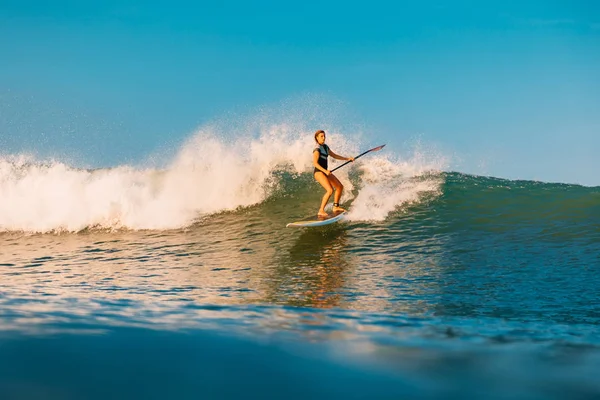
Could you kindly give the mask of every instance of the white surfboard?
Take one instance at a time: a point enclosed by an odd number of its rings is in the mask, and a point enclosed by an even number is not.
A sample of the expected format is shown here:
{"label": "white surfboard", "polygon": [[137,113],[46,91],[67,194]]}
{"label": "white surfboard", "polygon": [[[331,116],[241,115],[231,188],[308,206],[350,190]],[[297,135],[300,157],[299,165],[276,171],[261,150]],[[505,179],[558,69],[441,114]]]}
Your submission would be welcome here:
{"label": "white surfboard", "polygon": [[286,227],[313,227],[326,225],[334,223],[339,221],[344,218],[347,213],[346,211],[338,211],[340,212],[330,213],[326,216],[321,217],[317,216],[312,216],[299,221],[292,222],[287,224]]}

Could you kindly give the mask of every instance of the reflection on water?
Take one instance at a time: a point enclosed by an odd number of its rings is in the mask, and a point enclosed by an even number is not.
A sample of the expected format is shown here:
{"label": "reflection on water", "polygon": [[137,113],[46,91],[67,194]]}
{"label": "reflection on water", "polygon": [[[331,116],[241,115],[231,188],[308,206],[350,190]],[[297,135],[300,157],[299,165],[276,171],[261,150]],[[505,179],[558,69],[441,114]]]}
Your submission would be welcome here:
{"label": "reflection on water", "polygon": [[455,220],[438,219],[425,207],[394,215],[387,223],[373,224],[353,222],[312,229],[285,229],[287,214],[277,210],[266,213],[260,209],[250,209],[244,215],[226,213],[208,218],[190,229],[158,232],[93,232],[59,235],[27,235],[12,233],[0,234],[0,293],[6,298],[38,300],[54,296],[85,299],[128,300],[147,302],[187,301],[203,304],[268,304],[347,309],[420,315],[491,316],[505,318],[553,319],[558,322],[598,322],[598,305],[592,294],[600,279],[593,268],[580,268],[574,273],[573,265],[584,265],[585,254],[570,246],[540,248],[531,243],[493,241],[489,235],[460,230]]}
{"label": "reflection on water", "polygon": [[344,277],[352,272],[352,260],[344,250],[348,243],[346,227],[341,225],[335,227],[304,230],[299,234],[291,248],[281,256],[277,258],[276,277],[273,281],[272,293],[268,298],[272,303],[321,308],[339,307],[342,300],[340,291],[344,285]]}
{"label": "reflection on water", "polygon": [[401,211],[383,223],[352,222],[311,229],[284,228],[290,214],[282,208],[251,208],[241,213],[225,213],[206,218],[187,230],[98,232],[56,235],[0,234],[0,294],[5,299],[19,299],[32,304],[55,297],[75,299],[97,299],[110,301],[177,302],[224,305],[265,304],[387,312],[418,316],[423,315],[549,320],[561,323],[598,323],[599,306],[593,294],[600,281],[592,265],[582,268],[589,256],[573,246],[536,246],[535,242],[512,241],[506,237],[499,243],[496,236],[461,228],[460,222],[445,211],[443,219],[431,211],[444,207],[443,200]]}
{"label": "reflection on water", "polygon": [[[200,225],[188,230],[160,232],[91,232],[74,235],[32,235],[0,234],[2,253],[0,261],[0,291],[9,296],[32,299],[47,296],[78,298],[148,301],[186,301],[214,304],[273,304],[303,306],[319,308],[337,307],[381,311],[398,306],[394,298],[394,282],[387,279],[399,275],[407,279],[405,269],[398,266],[404,246],[417,246],[418,239],[384,245],[388,233],[366,235],[359,225],[355,230],[349,223],[315,229],[295,230],[281,228],[271,231],[266,230],[262,214],[250,211],[241,225],[235,216],[225,214],[205,221]],[[271,214],[271,225],[284,226],[284,221]],[[407,266],[418,279],[415,264],[407,262]],[[411,290],[418,291],[421,285],[417,278]]]}

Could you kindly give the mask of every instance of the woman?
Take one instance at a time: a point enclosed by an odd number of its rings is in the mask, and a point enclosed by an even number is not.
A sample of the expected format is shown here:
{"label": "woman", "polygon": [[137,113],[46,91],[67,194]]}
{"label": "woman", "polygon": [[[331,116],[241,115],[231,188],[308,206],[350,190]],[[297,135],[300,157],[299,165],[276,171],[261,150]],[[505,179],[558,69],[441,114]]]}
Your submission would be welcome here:
{"label": "woman", "polygon": [[339,180],[328,169],[328,156],[341,160],[354,161],[354,157],[343,157],[334,153],[325,143],[326,136],[324,130],[319,130],[315,133],[314,138],[318,145],[313,151],[314,178],[325,188],[326,192],[322,199],[321,205],[317,216],[324,217],[328,215],[324,209],[332,194],[335,188],[333,208],[333,212],[347,211],[338,205],[343,191],[343,186]]}

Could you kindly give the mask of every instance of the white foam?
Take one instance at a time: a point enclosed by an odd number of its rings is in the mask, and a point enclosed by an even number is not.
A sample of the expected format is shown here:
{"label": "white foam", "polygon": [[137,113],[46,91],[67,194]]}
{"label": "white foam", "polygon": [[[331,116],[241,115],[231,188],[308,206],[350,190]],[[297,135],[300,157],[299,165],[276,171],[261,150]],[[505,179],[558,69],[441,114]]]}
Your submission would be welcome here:
{"label": "white foam", "polygon": [[[63,231],[75,232],[86,228],[173,229],[187,226],[203,215],[254,205],[266,199],[278,185],[272,172],[283,167],[295,173],[312,172],[313,130],[301,126],[282,123],[269,125],[262,122],[248,125],[246,131],[236,132],[237,136],[213,126],[204,126],[181,146],[175,157],[160,168],[137,167],[125,165],[110,169],[92,170],[77,169],[58,161],[41,162],[33,157],[21,156],[0,156],[0,231],[15,231],[40,232]],[[392,211],[406,202],[417,201],[422,193],[438,190],[439,182],[434,179],[416,181],[411,179],[429,170],[439,168],[438,160],[425,159],[420,152],[415,152],[410,159],[392,159],[379,153],[369,156],[368,162],[362,163],[362,188],[352,206],[349,218],[356,220],[382,220]],[[328,130],[327,142],[336,153],[346,155],[357,154],[361,149],[355,135]],[[345,186],[342,203],[350,199],[353,187],[348,177],[349,168],[342,168],[335,173]]]}
{"label": "white foam", "polygon": [[[199,130],[180,150],[174,159],[163,169],[120,166],[116,168],[91,171],[76,169],[57,161],[41,163],[31,157],[19,156],[0,157],[0,230],[15,230],[37,232],[62,231],[78,231],[88,227],[146,229],[168,229],[186,226],[201,215],[257,204],[264,200],[276,186],[277,182],[272,179],[272,172],[278,168],[286,167],[297,173],[309,171],[312,167],[311,153],[314,146],[313,133],[284,125],[273,125],[255,135],[247,134],[227,141],[219,138],[221,134],[209,126]],[[341,135],[333,133],[329,137],[330,143],[338,141],[341,150],[348,146],[342,143]]]}
{"label": "white foam", "polygon": [[386,155],[376,155],[367,163],[361,164],[362,177],[361,188],[348,213],[348,219],[355,221],[382,221],[392,212],[403,206],[420,201],[425,194],[440,194],[441,187],[443,180],[438,173],[447,167],[447,158],[438,153],[424,151],[422,145],[417,144],[410,157],[390,157]]}

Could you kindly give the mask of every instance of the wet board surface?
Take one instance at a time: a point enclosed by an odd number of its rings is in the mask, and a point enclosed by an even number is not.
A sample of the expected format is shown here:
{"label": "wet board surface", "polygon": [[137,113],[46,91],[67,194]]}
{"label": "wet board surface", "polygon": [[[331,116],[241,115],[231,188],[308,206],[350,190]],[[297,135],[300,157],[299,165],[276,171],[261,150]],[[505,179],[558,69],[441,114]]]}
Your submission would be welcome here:
{"label": "wet board surface", "polygon": [[313,227],[326,225],[334,223],[339,221],[344,218],[347,213],[346,211],[338,211],[340,212],[330,213],[325,217],[321,217],[314,215],[298,221],[292,222],[287,224],[286,227]]}

